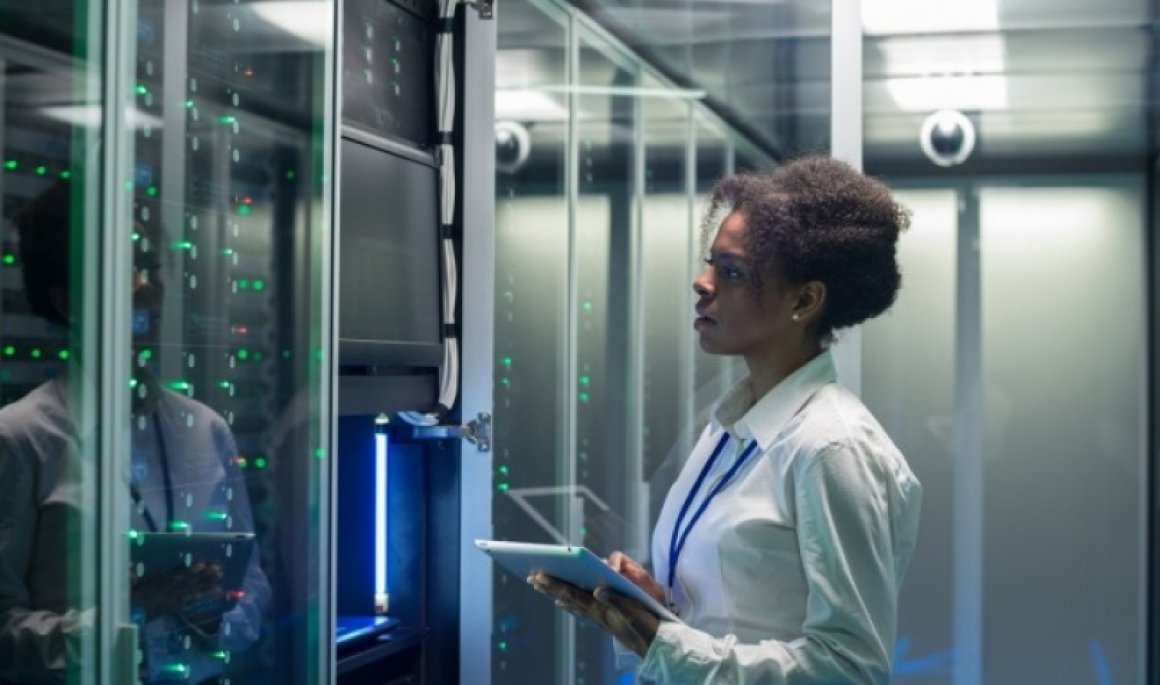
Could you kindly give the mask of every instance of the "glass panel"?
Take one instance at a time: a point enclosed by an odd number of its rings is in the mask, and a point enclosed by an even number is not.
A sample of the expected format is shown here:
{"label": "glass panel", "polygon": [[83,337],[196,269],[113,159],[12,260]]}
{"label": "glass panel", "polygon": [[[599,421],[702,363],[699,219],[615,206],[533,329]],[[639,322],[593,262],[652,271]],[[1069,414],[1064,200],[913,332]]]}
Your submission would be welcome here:
{"label": "glass panel", "polygon": [[[572,494],[558,503],[566,508],[567,536],[602,556],[626,547],[631,502],[639,498],[640,455],[630,429],[636,394],[633,346],[638,332],[630,315],[633,308],[633,271],[637,256],[636,215],[639,205],[635,182],[637,99],[629,94],[639,84],[633,65],[619,60],[610,46],[582,32],[578,64],[579,86],[576,127],[579,146],[576,164],[578,199],[574,208],[576,295],[572,303],[575,320],[575,353],[576,386],[573,461],[562,484],[572,486]],[[584,679],[605,671],[612,645],[604,632],[592,625],[565,619],[575,632],[574,654],[560,654],[562,678]]]}
{"label": "glass panel", "polygon": [[[493,524],[496,538],[540,542],[562,542],[563,519],[552,491],[535,490],[568,482],[565,475],[567,394],[567,320],[569,215],[567,193],[568,98],[557,91],[568,82],[567,54],[568,34],[564,24],[525,0],[505,3],[498,37],[496,113],[496,207],[494,445],[494,483]],[[552,605],[530,591],[524,581],[497,570],[494,577],[492,684],[554,683],[557,657],[547,636],[555,634],[556,612]]]}
{"label": "glass panel", "polygon": [[1141,682],[1144,579],[1145,386],[1144,260],[1143,187],[1133,178],[1065,187],[984,188],[980,194],[985,420],[984,540],[983,567],[985,576],[983,681],[991,685],[1074,681],[1076,673],[1099,673],[1101,682]]}
{"label": "glass panel", "polygon": [[132,372],[126,384],[132,415],[127,470],[131,493],[132,618],[139,628],[144,682],[316,682],[321,654],[320,594],[323,443],[323,342],[330,334],[322,319],[324,246],[328,169],[324,152],[332,124],[327,107],[334,5],[328,1],[203,3],[147,3],[139,8],[134,62],[137,115],[131,120],[132,226],[116,227],[132,240],[132,319],[124,339],[131,340]]}
{"label": "glass panel", "polygon": [[898,242],[898,259],[905,281],[891,312],[863,324],[863,400],[890,435],[923,485],[924,496],[920,537],[900,596],[898,642],[894,676],[899,683],[951,683],[953,555],[953,483],[952,436],[954,413],[956,247],[958,202],[954,190],[896,190],[896,199],[912,212],[912,224]]}
{"label": "glass panel", "polygon": [[[708,205],[709,196],[715,183],[732,172],[730,146],[728,139],[719,126],[699,115],[696,119],[696,173],[695,177],[696,207],[691,228],[693,243],[691,270],[693,274],[699,274],[705,266],[708,242],[707,237],[702,235],[704,215]],[[728,358],[705,353],[693,337],[689,342],[694,349],[695,381],[695,397],[694,406],[696,413],[693,435],[697,436],[709,420],[708,411],[712,404],[728,390],[732,380]],[[691,292],[691,281],[688,286]]]}
{"label": "glass panel", "polygon": [[[692,362],[695,345],[692,327],[693,294],[691,270],[696,244],[691,198],[687,186],[689,170],[687,163],[691,108],[688,101],[655,96],[641,99],[641,134],[644,139],[644,194],[641,223],[641,328],[643,339],[642,380],[643,428],[641,437],[643,480],[649,484],[647,517],[632,522],[633,544],[625,550],[634,558],[645,563],[650,555],[649,533],[669,488],[692,446],[693,412],[694,403]],[[646,91],[661,92],[662,86],[649,78],[643,84]]]}
{"label": "glass panel", "polygon": [[101,180],[98,146],[102,85],[102,12],[95,2],[39,4],[5,3],[0,12],[0,199],[0,485],[0,683],[98,682],[96,650],[98,491],[96,409],[93,382],[99,366],[95,361],[99,336],[95,292]]}

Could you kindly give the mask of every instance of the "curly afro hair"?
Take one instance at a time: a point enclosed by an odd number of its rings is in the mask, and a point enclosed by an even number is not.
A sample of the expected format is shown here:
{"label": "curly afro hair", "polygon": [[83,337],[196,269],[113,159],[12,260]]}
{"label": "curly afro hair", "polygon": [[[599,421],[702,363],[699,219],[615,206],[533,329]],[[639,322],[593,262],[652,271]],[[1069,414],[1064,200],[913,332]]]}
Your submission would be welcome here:
{"label": "curly afro hair", "polygon": [[835,330],[852,326],[879,315],[893,304],[902,279],[896,259],[896,245],[900,232],[909,226],[909,213],[896,202],[887,186],[830,157],[816,155],[794,159],[768,174],[740,174],[724,178],[715,185],[702,225],[702,237],[706,246],[724,218],[733,211],[741,211],[747,222],[746,248],[752,263],[756,265],[750,285],[756,295],[761,291],[763,274],[780,273],[795,285],[816,280],[825,284],[827,295],[824,310],[814,330],[820,340],[829,341]]}

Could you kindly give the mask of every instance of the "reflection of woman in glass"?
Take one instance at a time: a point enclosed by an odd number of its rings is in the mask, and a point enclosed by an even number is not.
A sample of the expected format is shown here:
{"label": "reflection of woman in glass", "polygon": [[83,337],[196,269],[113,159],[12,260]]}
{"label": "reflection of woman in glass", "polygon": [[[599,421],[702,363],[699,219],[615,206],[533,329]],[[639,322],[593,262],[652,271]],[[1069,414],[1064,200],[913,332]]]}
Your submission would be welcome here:
{"label": "reflection of woman in glass", "polygon": [[742,175],[724,179],[715,187],[704,227],[714,230],[706,268],[692,286],[698,295],[696,329],[706,352],[744,357],[750,374],[722,398],[667,497],[652,538],[654,577],[625,555],[614,552],[608,563],[679,614],[683,623],[663,622],[640,604],[602,589],[590,594],[540,573],[529,580],[567,609],[594,620],[643,658],[641,676],[667,683],[887,683],[896,634],[897,595],[915,543],[922,490],[900,453],[858,398],[838,385],[829,346],[834,331],[879,315],[892,304],[901,281],[895,257],[896,240],[908,221],[887,188],[838,161],[813,156],[788,163],[770,176]]}
{"label": "reflection of woman in glass", "polygon": [[[76,558],[78,529],[93,512],[85,507],[83,493],[95,487],[96,476],[81,458],[80,442],[91,438],[80,433],[69,407],[70,387],[83,381],[63,373],[0,411],[0,556],[0,683],[64,682],[66,673],[78,668],[75,638],[92,627],[93,611],[71,596],[69,569],[91,561]],[[252,532],[252,517],[232,435],[224,420],[204,404],[162,387],[152,372],[162,291],[158,276],[160,241],[142,229],[134,241],[131,463],[128,477],[132,503],[131,526],[137,531]],[[159,575],[133,573],[131,599],[134,616],[141,626],[145,682],[204,682],[223,672],[223,652],[243,650],[256,640],[269,589],[255,554],[250,561],[240,593],[224,593],[216,565],[193,560],[188,568]],[[33,313],[61,326],[69,326],[69,186],[61,183],[35,199],[16,217],[25,289]]]}

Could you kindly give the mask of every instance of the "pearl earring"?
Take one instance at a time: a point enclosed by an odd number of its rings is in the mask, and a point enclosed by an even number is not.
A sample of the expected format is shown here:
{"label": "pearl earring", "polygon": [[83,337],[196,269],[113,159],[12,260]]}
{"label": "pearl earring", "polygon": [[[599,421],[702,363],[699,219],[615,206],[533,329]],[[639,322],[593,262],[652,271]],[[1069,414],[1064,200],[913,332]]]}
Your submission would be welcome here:
{"label": "pearl earring", "polygon": [[795,322],[799,322],[800,320],[800,314],[796,313],[793,313],[791,319]]}

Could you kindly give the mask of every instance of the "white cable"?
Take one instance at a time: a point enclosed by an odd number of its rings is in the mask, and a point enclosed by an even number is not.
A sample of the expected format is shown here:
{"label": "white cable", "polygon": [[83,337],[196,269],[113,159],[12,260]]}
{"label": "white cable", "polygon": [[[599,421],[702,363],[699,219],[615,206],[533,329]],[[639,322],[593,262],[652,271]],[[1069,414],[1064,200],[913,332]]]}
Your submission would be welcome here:
{"label": "white cable", "polygon": [[[448,236],[441,239],[443,258],[442,318],[443,328],[443,361],[440,372],[439,413],[399,412],[399,417],[413,425],[436,425],[440,420],[440,414],[453,406],[458,396],[459,352],[457,337],[447,332],[454,330],[458,294],[457,271],[453,242]],[[439,30],[436,40],[436,70],[437,126],[441,139],[453,130],[456,107],[455,92],[455,77],[452,60],[453,52],[453,37],[449,31]],[[440,226],[450,226],[454,222],[456,188],[454,147],[442,142],[439,146],[440,158]],[[458,0],[440,0],[439,20],[442,28],[453,20]]]}

